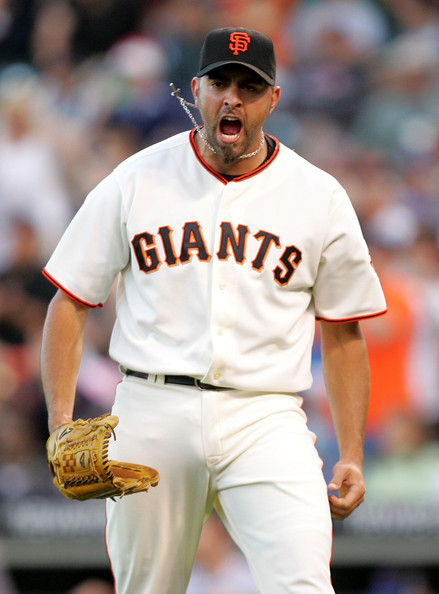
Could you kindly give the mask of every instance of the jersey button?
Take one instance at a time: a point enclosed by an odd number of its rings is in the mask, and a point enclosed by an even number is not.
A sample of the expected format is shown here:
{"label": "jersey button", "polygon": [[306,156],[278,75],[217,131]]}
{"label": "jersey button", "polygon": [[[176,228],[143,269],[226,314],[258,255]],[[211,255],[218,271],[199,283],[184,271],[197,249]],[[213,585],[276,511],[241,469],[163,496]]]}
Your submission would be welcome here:
{"label": "jersey button", "polygon": [[217,331],[218,336],[221,336],[223,334],[223,330],[222,328],[218,328]]}
{"label": "jersey button", "polygon": [[217,371],[217,373],[216,371],[213,375],[213,377],[215,380],[219,380],[221,376],[221,373]]}
{"label": "jersey button", "polygon": [[220,290],[224,290],[226,287],[226,282],[224,281],[220,281],[218,285]]}

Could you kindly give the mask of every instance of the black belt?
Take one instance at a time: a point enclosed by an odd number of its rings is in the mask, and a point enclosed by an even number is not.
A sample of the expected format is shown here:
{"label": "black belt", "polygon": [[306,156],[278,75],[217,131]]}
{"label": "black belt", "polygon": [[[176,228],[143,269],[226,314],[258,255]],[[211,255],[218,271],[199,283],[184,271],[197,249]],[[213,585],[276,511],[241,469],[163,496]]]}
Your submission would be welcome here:
{"label": "black belt", "polygon": [[[164,384],[172,384],[183,385],[187,386],[196,387],[201,390],[228,390],[232,388],[229,388],[220,386],[216,386],[204,383],[193,377],[185,375],[164,375]],[[147,380],[151,374],[146,373],[133,370],[129,369],[123,369],[125,375],[129,376],[129,375],[137,377],[143,379]]]}

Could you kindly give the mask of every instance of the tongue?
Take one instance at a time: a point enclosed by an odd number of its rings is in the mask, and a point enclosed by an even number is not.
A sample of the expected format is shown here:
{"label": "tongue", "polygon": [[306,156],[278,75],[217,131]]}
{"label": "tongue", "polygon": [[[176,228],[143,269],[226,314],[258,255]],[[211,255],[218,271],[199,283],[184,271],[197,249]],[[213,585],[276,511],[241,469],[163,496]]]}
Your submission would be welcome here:
{"label": "tongue", "polygon": [[241,125],[239,121],[223,120],[221,123],[221,128],[223,133],[227,135],[235,135],[239,132]]}

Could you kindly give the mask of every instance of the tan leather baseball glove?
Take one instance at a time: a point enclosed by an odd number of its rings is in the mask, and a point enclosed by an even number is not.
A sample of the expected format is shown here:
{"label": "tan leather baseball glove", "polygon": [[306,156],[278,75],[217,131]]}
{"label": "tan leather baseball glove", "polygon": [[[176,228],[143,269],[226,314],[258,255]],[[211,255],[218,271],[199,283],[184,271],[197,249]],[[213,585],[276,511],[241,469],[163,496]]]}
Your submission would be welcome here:
{"label": "tan leather baseball glove", "polygon": [[115,437],[114,428],[119,422],[118,416],[106,414],[99,417],[86,420],[80,419],[61,425],[52,433],[47,441],[47,453],[49,468],[53,477],[53,483],[64,496],[69,499],[84,500],[95,498],[120,497],[130,494],[145,491],[157,485],[160,477],[157,470],[145,466],[108,460],[108,447],[110,436]]}

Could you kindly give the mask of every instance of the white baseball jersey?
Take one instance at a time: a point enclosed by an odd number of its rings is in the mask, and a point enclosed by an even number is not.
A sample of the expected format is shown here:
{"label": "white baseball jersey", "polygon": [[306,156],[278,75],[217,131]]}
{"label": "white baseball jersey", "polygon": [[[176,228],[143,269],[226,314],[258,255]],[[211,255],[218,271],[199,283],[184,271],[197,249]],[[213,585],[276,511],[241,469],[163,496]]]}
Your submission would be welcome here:
{"label": "white baseball jersey", "polygon": [[117,316],[110,343],[110,355],[124,367],[151,373],[192,375],[207,383],[251,390],[298,392],[310,388],[312,381],[310,366],[316,319],[343,322],[383,314],[387,306],[355,213],[348,196],[336,180],[276,141],[275,153],[256,170],[228,182],[205,163],[197,149],[193,131],[177,135],[137,153],[122,163],[89,194],[60,242],[44,271],[47,277],[76,300],[91,307],[105,303],[117,275]]}

